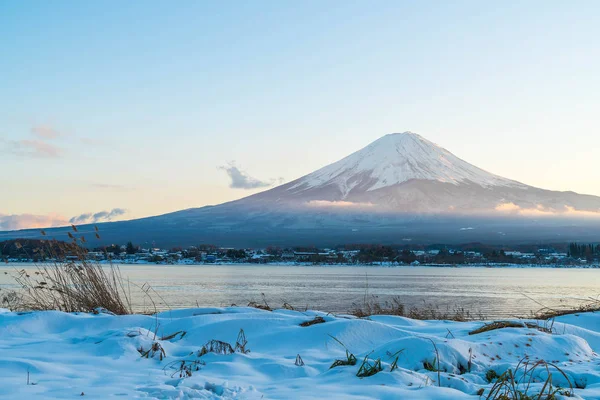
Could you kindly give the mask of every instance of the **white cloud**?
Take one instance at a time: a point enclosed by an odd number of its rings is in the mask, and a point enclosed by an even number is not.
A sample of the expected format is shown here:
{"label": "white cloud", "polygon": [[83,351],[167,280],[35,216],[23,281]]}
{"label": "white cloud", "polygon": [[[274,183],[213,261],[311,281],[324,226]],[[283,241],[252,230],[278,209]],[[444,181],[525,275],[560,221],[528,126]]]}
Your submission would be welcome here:
{"label": "white cloud", "polygon": [[67,218],[61,215],[52,213],[47,215],[21,214],[16,214],[10,215],[4,214],[0,214],[0,230],[14,230],[36,228],[41,228],[63,226],[67,226],[68,224]]}
{"label": "white cloud", "polygon": [[84,213],[69,219],[57,213],[51,213],[46,215],[24,214],[0,214],[0,231],[4,231],[26,229],[45,228],[65,226],[72,224],[82,224],[112,221],[127,213],[127,210],[120,208],[115,208],[109,211],[102,211],[94,213]]}
{"label": "white cloud", "polygon": [[16,141],[8,141],[8,150],[13,154],[21,156],[25,156],[45,158],[59,158],[62,154],[62,149],[52,144],[39,140],[20,140]]}
{"label": "white cloud", "polygon": [[[260,180],[250,176],[244,171],[240,169],[232,162],[225,166],[221,166],[217,168],[224,170],[228,174],[231,181],[229,187],[237,189],[244,189],[248,190],[273,186],[275,182],[274,180],[266,181]],[[280,182],[283,178],[279,178]]]}
{"label": "white cloud", "polygon": [[335,201],[317,200],[314,200],[307,202],[307,206],[320,207],[325,207],[348,208],[366,208],[375,206],[371,203],[352,202],[344,201]]}
{"label": "white cloud", "polygon": [[84,213],[77,216],[72,217],[69,221],[69,223],[74,224],[82,224],[102,222],[106,222],[114,220],[114,219],[127,213],[127,210],[120,208],[115,208],[110,211],[102,211],[94,213]]}
{"label": "white cloud", "polygon": [[578,210],[571,206],[565,205],[558,208],[547,207],[538,204],[536,207],[525,208],[511,202],[501,203],[495,207],[495,211],[502,213],[514,215],[535,216],[553,216],[576,217],[600,217],[600,211]]}

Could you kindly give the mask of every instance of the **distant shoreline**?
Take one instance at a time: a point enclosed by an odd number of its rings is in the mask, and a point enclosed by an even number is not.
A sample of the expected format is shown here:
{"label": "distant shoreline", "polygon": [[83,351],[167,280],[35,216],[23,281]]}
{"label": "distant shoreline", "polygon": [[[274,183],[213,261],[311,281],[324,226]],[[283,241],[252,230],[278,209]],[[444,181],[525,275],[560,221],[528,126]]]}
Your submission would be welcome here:
{"label": "distant shoreline", "polygon": [[[186,266],[192,267],[196,266],[200,267],[211,266],[230,266],[259,267],[263,266],[284,267],[349,267],[366,268],[371,267],[394,268],[417,268],[421,267],[432,268],[507,268],[524,269],[528,268],[559,269],[600,269],[600,264],[559,265],[555,264],[513,264],[507,263],[485,264],[439,264],[427,263],[416,265],[380,262],[376,263],[316,263],[280,262],[258,263],[236,262],[205,262],[183,263],[149,262],[144,261],[130,262],[124,262],[117,260],[112,262],[113,265],[122,266],[133,266],[137,265],[144,266],[150,265],[155,266],[175,267]],[[38,265],[54,264],[56,261],[38,261],[28,260],[26,261],[10,261],[3,264],[6,266],[28,264]],[[97,263],[109,265],[111,261],[103,260]]]}

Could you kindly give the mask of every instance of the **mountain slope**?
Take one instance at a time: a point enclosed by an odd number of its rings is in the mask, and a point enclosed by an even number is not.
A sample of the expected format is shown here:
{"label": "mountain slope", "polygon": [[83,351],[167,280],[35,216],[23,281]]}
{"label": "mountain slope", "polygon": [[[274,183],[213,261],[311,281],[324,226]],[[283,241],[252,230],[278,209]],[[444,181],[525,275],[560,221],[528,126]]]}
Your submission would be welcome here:
{"label": "mountain slope", "polygon": [[[226,246],[256,246],[331,245],[349,243],[455,243],[477,241],[493,243],[540,242],[562,242],[580,240],[597,241],[600,236],[600,197],[540,189],[492,174],[470,164],[417,134],[407,132],[387,135],[345,158],[291,182],[245,198],[215,206],[196,208],[138,220],[100,224],[103,243],[123,243],[129,240],[139,243],[154,243],[161,246],[186,245],[208,243]],[[0,238],[38,236],[36,230],[0,234]],[[46,231],[60,238],[66,234],[64,228]],[[93,232],[93,227],[80,227],[81,232]]]}
{"label": "mountain slope", "polygon": [[557,192],[537,188],[487,172],[457,157],[445,149],[412,132],[406,132],[386,135],[360,150],[343,159],[289,183],[238,201],[238,205],[262,204],[269,203],[273,206],[288,207],[339,207],[351,209],[368,207],[379,212],[410,213],[462,213],[529,212],[564,213],[572,211],[600,212],[600,197],[581,195],[570,192]]}
{"label": "mountain slope", "polygon": [[405,132],[386,135],[364,148],[341,160],[312,173],[298,180],[289,190],[295,191],[315,188],[330,184],[336,184],[345,196],[355,188],[371,191],[404,183],[411,180],[427,180],[455,184],[470,182],[485,187],[495,186],[526,187],[520,183],[494,175],[476,167],[458,158],[448,151],[412,132]]}

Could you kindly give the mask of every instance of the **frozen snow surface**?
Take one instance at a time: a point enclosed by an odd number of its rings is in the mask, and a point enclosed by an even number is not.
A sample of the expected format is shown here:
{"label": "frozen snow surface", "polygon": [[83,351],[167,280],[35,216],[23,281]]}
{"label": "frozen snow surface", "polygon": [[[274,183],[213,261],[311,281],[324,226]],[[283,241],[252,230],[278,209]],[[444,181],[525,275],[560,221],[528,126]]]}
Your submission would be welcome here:
{"label": "frozen snow surface", "polygon": [[[309,311],[305,312],[278,310],[272,312],[249,308],[233,307],[176,310],[152,316],[144,315],[117,316],[106,314],[70,314],[58,312],[15,313],[0,309],[0,398],[15,399],[50,398],[83,398],[234,399],[477,399],[482,388],[487,394],[492,386],[485,377],[489,370],[501,374],[510,368],[515,369],[520,360],[552,362],[563,371],[575,387],[573,398],[600,399],[600,359],[596,353],[600,347],[600,314],[587,313],[560,317],[550,326],[552,333],[546,333],[534,328],[505,328],[472,335],[468,332],[482,326],[484,322],[417,321],[395,316],[376,316],[366,319]],[[198,354],[203,346],[214,338],[235,345],[240,329],[244,331],[249,352]],[[356,374],[365,356],[372,362],[381,359],[382,370],[374,375],[361,378]],[[340,342],[359,359],[356,365],[330,368],[335,359],[346,359],[346,351]],[[530,394],[540,390],[547,375],[545,368],[533,372]],[[567,378],[551,367],[554,385],[568,387]],[[181,360],[200,369],[192,368],[191,376],[180,378]],[[317,316],[323,317],[324,322],[304,327],[300,323],[312,320]],[[295,365],[299,354],[304,365]],[[390,370],[397,356],[397,369]],[[427,363],[440,373],[426,369]],[[156,343],[155,350],[142,357]]]}
{"label": "frozen snow surface", "polygon": [[289,189],[301,188],[313,188],[332,184],[336,185],[345,193],[360,185],[367,185],[362,189],[371,191],[403,183],[412,180],[425,180],[456,184],[469,182],[485,187],[497,186],[526,187],[526,185],[487,172],[468,163],[457,157],[445,149],[412,132],[405,132],[386,135],[360,150],[341,160],[316,171],[300,179]]}

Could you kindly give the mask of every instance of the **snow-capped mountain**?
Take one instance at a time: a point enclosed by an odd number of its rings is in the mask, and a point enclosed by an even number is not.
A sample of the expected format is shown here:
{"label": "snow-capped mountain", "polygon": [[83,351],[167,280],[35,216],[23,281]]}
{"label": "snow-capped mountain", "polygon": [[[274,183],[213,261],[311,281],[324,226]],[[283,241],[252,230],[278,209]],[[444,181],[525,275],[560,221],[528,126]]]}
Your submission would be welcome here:
{"label": "snow-capped mountain", "polygon": [[373,210],[388,212],[413,213],[470,213],[510,212],[563,213],[577,211],[600,212],[600,199],[594,196],[579,195],[572,192],[557,192],[540,189],[487,172],[459,158],[447,150],[412,132],[406,132],[386,135],[345,158],[289,183],[241,200],[235,203],[275,203],[282,207],[342,207],[346,209],[369,207]]}
{"label": "snow-capped mountain", "polygon": [[[107,243],[123,243],[127,241],[155,243],[162,246],[209,244],[244,247],[312,245],[323,246],[352,243],[463,243],[477,241],[492,243],[539,242],[563,242],[577,240],[597,241],[600,235],[600,197],[539,189],[485,171],[459,158],[443,148],[414,133],[407,132],[387,135],[343,159],[291,182],[242,199],[218,205],[185,210],[159,216],[121,222],[99,224],[102,238]],[[14,232],[14,237],[39,236],[37,231]],[[64,240],[64,228],[45,230]]]}
{"label": "snow-capped mountain", "polygon": [[389,134],[377,140],[366,147],[341,160],[301,178],[287,190],[294,191],[299,191],[321,187],[328,185],[336,185],[345,197],[354,189],[372,191],[404,183],[413,180],[425,180],[456,184],[469,182],[485,187],[497,186],[524,187],[520,183],[491,174],[468,163],[457,157],[445,149],[412,132]]}

